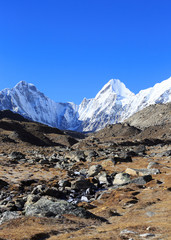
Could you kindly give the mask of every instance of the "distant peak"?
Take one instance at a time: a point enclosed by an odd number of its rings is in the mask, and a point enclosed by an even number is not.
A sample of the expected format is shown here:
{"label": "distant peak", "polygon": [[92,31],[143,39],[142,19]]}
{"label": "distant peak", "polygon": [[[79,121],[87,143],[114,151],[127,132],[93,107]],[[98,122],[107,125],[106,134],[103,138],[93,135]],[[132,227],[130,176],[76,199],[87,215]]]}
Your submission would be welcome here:
{"label": "distant peak", "polygon": [[96,97],[98,97],[104,93],[106,94],[108,92],[113,92],[119,96],[119,97],[123,97],[123,98],[127,97],[134,96],[134,93],[133,93],[127,88],[126,87],[124,83],[123,83],[118,79],[110,79],[108,83],[104,85],[104,86],[101,90],[97,95]]}
{"label": "distant peak", "polygon": [[37,90],[35,86],[33,84],[29,83],[26,83],[28,82],[21,80],[23,81],[18,82],[14,88],[19,89],[24,89],[22,88],[27,89],[25,88],[32,90],[32,91],[36,91]]}
{"label": "distant peak", "polygon": [[15,87],[20,86],[25,86],[29,84],[25,81],[23,80],[19,82],[18,82]]}

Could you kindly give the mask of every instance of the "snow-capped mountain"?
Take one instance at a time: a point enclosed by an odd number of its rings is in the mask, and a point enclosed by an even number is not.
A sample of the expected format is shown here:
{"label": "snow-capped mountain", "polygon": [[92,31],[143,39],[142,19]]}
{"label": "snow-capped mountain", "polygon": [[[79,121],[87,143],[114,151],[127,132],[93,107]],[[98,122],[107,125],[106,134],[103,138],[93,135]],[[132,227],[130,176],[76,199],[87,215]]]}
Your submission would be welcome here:
{"label": "snow-capped mountain", "polygon": [[57,103],[47,97],[36,88],[33,84],[27,83],[24,81],[19,82],[13,89],[5,89],[0,92],[0,110],[8,109],[18,113],[30,119],[62,129],[67,129],[81,131],[95,131],[104,127],[108,124],[121,122],[136,112],[152,104],[171,102],[171,78],[168,79],[149,88],[141,91],[136,95],[129,90],[119,79],[111,79],[98,93],[95,98],[89,99],[84,98],[82,102],[79,106],[73,103]]}
{"label": "snow-capped mountain", "polygon": [[123,113],[122,118],[126,119],[135,113],[150,105],[161,103],[164,103],[171,102],[171,77],[168,79],[156,84],[152,87],[144,90],[142,90],[131,99],[130,100],[130,101],[126,106],[125,112]]}
{"label": "snow-capped mountain", "polygon": [[8,109],[18,113],[22,115],[27,118],[31,119],[38,122],[44,123],[48,125],[62,129],[67,129],[71,128],[76,125],[78,125],[78,106],[73,103],[57,103],[47,97],[42,93],[38,91],[36,87],[33,84],[29,84],[24,81],[20,81],[14,88],[10,89],[5,89],[0,92],[0,110]]}
{"label": "snow-capped mountain", "polygon": [[82,103],[80,104],[78,112],[79,114],[79,120],[81,120],[84,131],[94,131],[103,128],[106,124],[113,123],[121,121],[120,116],[122,112],[124,109],[124,107],[134,95],[123,83],[116,79],[111,79],[99,92],[94,99],[88,100],[84,99]]}

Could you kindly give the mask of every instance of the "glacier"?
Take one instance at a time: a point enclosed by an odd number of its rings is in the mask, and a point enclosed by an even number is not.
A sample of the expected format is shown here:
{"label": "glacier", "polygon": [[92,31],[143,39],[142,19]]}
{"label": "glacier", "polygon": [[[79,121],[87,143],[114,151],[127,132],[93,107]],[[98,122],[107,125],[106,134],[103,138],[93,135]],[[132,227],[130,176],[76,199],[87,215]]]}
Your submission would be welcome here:
{"label": "glacier", "polygon": [[71,102],[65,103],[56,102],[47,97],[36,88],[33,84],[21,81],[14,87],[10,89],[8,87],[0,92],[0,110],[4,110],[7,109],[20,114],[25,117],[34,121],[40,122],[60,129],[66,130],[85,131],[83,132],[96,131],[102,129],[108,124],[112,124],[121,122],[135,113],[152,104],[171,102],[171,77],[168,79],[156,84],[152,87],[141,91],[137,94],[135,94],[128,89],[119,79],[112,79],[104,85],[104,86],[93,99],[88,99],[84,98],[80,105],[77,105]]}

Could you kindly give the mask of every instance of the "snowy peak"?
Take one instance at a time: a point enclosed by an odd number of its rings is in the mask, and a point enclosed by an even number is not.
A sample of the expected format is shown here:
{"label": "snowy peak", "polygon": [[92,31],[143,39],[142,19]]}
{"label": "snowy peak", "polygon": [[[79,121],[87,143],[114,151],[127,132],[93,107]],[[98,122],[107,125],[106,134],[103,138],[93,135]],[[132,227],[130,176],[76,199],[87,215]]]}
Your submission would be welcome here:
{"label": "snowy peak", "polygon": [[0,110],[8,109],[18,113],[32,120],[44,123],[48,125],[62,129],[66,129],[84,131],[96,131],[103,128],[108,124],[112,124],[124,121],[127,118],[138,111],[152,104],[171,102],[171,76],[170,78],[160,83],[156,84],[152,87],[141,91],[136,95],[129,90],[119,79],[112,79],[104,85],[102,89],[97,94],[95,98],[89,99],[84,98],[82,102],[79,106],[73,103],[57,103],[47,97],[36,88],[33,84],[21,81],[13,88],[0,91]]}
{"label": "snowy peak", "polygon": [[116,94],[116,95],[118,99],[127,98],[135,95],[133,94],[135,93],[133,93],[127,88],[126,87],[124,83],[123,83],[118,79],[111,79],[108,83],[104,85],[104,86],[95,97],[96,99],[100,97],[98,96],[105,95]]}
{"label": "snowy peak", "polygon": [[33,91],[37,91],[36,87],[32,84],[30,83],[25,82],[27,81],[21,81],[17,84],[16,85],[14,88],[18,90],[20,90],[29,89]]}
{"label": "snowy peak", "polygon": [[45,98],[46,98],[44,94],[39,91],[35,86],[36,85],[30,84],[32,83],[28,83],[25,81],[21,81],[17,84],[16,84],[14,88],[10,90],[19,92],[24,95],[28,95],[28,93],[31,94],[36,94],[40,95]]}

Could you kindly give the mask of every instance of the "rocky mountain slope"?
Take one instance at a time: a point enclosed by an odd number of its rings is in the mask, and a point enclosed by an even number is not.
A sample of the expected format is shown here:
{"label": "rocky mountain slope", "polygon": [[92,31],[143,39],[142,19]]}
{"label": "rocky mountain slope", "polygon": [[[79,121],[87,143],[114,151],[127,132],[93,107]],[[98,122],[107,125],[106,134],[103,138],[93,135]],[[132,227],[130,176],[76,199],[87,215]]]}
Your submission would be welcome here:
{"label": "rocky mountain slope", "polygon": [[80,133],[76,133],[71,131],[63,131],[56,128],[53,128],[43,124],[29,120],[18,114],[12,112],[8,110],[2,110],[4,111],[0,111],[0,141],[7,144],[11,142],[15,143],[16,144],[21,144],[19,143],[23,142],[26,144],[33,144],[37,146],[71,146],[77,142],[78,140],[76,139],[81,139],[85,137],[85,135]]}
{"label": "rocky mountain slope", "polygon": [[171,123],[171,103],[166,103],[168,104],[157,104],[151,105],[138,112],[134,114],[130,117],[124,121],[124,122],[128,123],[133,126],[140,128],[143,128],[158,125],[164,125],[170,123]]}
{"label": "rocky mountain slope", "polygon": [[65,129],[81,131],[96,131],[105,127],[106,125],[124,121],[128,117],[148,106],[154,104],[171,102],[171,78],[168,79],[152,87],[141,91],[136,95],[129,90],[120,80],[112,79],[104,86],[94,98],[90,99],[85,98],[79,106],[72,103],[57,103],[46,97],[43,93],[39,92],[33,84],[29,84],[23,81],[19,82],[13,89],[5,89],[0,92],[0,110],[8,109],[18,113],[29,119],[43,123],[61,129]]}
{"label": "rocky mountain slope", "polygon": [[[79,134],[72,132],[66,132],[37,123],[26,120],[18,115],[7,111],[1,111],[0,116],[0,240],[52,240],[63,239],[86,240],[90,239],[113,240],[133,239],[138,240],[148,239],[165,240],[170,239],[171,235],[170,223],[171,205],[171,163],[170,159],[171,153],[171,124],[152,126],[144,129],[140,129],[125,123],[109,125],[102,130],[92,134],[85,138]],[[74,134],[77,139],[73,138]],[[71,143],[68,138],[72,139]]]}

